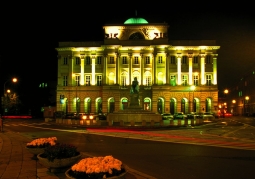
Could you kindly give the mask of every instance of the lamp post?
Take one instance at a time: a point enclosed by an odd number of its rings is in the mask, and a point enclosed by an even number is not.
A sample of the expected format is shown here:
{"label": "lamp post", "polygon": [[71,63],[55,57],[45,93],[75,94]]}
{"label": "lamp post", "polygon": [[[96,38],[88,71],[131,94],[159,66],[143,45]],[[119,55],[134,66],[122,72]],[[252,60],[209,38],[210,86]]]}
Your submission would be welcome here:
{"label": "lamp post", "polygon": [[5,81],[3,89],[3,96],[2,105],[3,115],[5,115],[5,99],[6,87],[5,87],[7,82],[10,82],[8,81],[12,80],[13,83],[16,83],[17,82],[17,78],[12,78],[12,79],[7,79],[9,80]]}
{"label": "lamp post", "polygon": [[245,96],[245,110],[247,117],[248,115],[248,108],[249,96]]}
{"label": "lamp post", "polygon": [[[223,108],[224,106],[223,111],[223,119],[225,116],[225,114],[227,111],[226,112],[227,108],[227,102],[224,102]],[[227,100],[227,95],[229,92],[228,88],[227,90],[226,88],[224,91],[224,100],[228,101]]]}
{"label": "lamp post", "polygon": [[235,115],[236,111],[235,107],[236,109],[235,103],[236,105],[236,100],[232,100],[233,107],[231,113],[232,111],[232,115]]}

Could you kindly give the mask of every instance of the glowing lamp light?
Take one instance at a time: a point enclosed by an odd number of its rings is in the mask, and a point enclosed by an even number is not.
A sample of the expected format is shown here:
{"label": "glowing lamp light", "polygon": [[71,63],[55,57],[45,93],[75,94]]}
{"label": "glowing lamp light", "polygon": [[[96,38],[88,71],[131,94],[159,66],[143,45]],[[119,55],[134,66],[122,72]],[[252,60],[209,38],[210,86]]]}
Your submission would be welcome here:
{"label": "glowing lamp light", "polygon": [[194,91],[196,87],[193,85],[189,88],[193,91]]}
{"label": "glowing lamp light", "polygon": [[15,83],[18,81],[17,78],[13,78],[12,81]]}

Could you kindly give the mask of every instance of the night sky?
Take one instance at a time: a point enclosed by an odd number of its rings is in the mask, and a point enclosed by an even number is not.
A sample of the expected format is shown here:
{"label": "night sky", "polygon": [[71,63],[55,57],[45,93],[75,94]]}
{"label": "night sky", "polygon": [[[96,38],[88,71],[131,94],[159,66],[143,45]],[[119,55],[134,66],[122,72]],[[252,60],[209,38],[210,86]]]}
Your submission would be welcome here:
{"label": "night sky", "polygon": [[214,1],[199,3],[191,2],[187,3],[183,1],[165,3],[155,2],[152,4],[143,4],[131,3],[131,1],[108,1],[99,7],[96,6],[102,1],[85,3],[79,3],[71,0],[68,4],[64,4],[65,0],[58,3],[51,4],[29,3],[6,3],[1,5],[1,12],[0,67],[1,74],[0,79],[2,84],[8,79],[14,76],[19,78],[19,86],[22,87],[22,93],[33,93],[33,87],[38,85],[38,81],[51,80],[57,80],[57,54],[55,50],[59,41],[84,41],[103,40],[103,32],[102,25],[112,23],[122,23],[129,18],[135,16],[144,18],[150,23],[160,23],[167,22],[169,25],[169,39],[174,40],[216,40],[217,45],[221,47],[218,53],[218,82],[219,90],[222,91],[235,85],[245,73],[255,67],[255,12],[253,4],[242,5],[233,3],[224,5],[218,4]]}

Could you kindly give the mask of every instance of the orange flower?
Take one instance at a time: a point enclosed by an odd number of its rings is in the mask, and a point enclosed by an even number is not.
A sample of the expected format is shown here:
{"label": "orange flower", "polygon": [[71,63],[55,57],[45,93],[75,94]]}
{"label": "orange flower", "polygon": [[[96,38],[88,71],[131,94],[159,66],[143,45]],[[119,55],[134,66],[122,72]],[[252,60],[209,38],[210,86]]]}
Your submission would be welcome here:
{"label": "orange flower", "polygon": [[76,164],[74,164],[71,168],[72,171],[80,172],[84,172],[88,174],[104,172],[111,174],[112,174],[112,170],[115,169],[120,171],[121,169],[122,162],[120,160],[116,159],[111,156],[107,156],[103,157],[99,157],[85,158],[81,160]]}

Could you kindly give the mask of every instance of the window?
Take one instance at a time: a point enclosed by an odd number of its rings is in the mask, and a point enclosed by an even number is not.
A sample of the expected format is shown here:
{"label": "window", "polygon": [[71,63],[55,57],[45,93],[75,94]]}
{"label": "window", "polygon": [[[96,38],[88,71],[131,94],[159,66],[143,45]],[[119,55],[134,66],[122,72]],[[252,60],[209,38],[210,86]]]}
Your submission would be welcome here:
{"label": "window", "polygon": [[198,56],[194,56],[193,58],[193,62],[194,64],[198,64]]}
{"label": "window", "polygon": [[194,75],[193,80],[193,84],[196,86],[198,86],[198,75]]}
{"label": "window", "polygon": [[68,57],[64,57],[63,60],[63,64],[66,65],[68,64]]}
{"label": "window", "polygon": [[146,76],[145,78],[146,82],[145,80],[146,86],[151,86],[151,76]]}
{"label": "window", "polygon": [[124,56],[122,58],[122,64],[127,64],[127,58],[128,57]]}
{"label": "window", "polygon": [[188,82],[187,84],[188,78],[188,76],[187,75],[183,75],[182,78],[182,84],[183,86],[187,86]]}
{"label": "window", "polygon": [[80,57],[76,57],[75,60],[76,65],[80,65],[81,61],[80,62]]}
{"label": "window", "polygon": [[102,64],[102,56],[97,56],[97,64],[100,64],[98,65]]}
{"label": "window", "polygon": [[145,59],[145,64],[150,64],[150,56],[146,56]]}
{"label": "window", "polygon": [[208,55],[206,57],[206,64],[210,64],[211,62],[211,57],[212,56]]}
{"label": "window", "polygon": [[206,75],[206,84],[207,86],[211,86],[211,75]]}
{"label": "window", "polygon": [[97,77],[97,86],[102,86],[102,77],[103,76],[99,75]]}
{"label": "window", "polygon": [[176,64],[176,57],[175,56],[171,56],[170,61],[171,64]]}
{"label": "window", "polygon": [[80,76],[75,76],[75,84],[76,86],[80,86]]}
{"label": "window", "polygon": [[126,86],[126,76],[121,76],[121,86],[124,86],[122,87]]}
{"label": "window", "polygon": [[160,64],[164,63],[163,62],[162,58],[163,60],[162,56],[159,56],[158,59],[158,63]]}
{"label": "window", "polygon": [[86,86],[90,86],[90,76],[86,76]]}
{"label": "window", "polygon": [[88,56],[86,56],[86,65],[90,65],[91,63],[90,57]]}
{"label": "window", "polygon": [[67,76],[63,76],[63,86],[67,86],[68,85],[67,81],[68,83],[67,78],[68,80]]}
{"label": "window", "polygon": [[176,86],[176,79],[175,75],[171,75],[170,78],[170,85],[172,86]]}
{"label": "window", "polygon": [[135,56],[134,59],[134,64],[139,64],[139,61],[138,56]]}
{"label": "window", "polygon": [[182,64],[187,64],[187,56],[183,56],[182,59]]}
{"label": "window", "polygon": [[114,64],[114,57],[110,57],[110,61],[109,62],[110,64]]}

